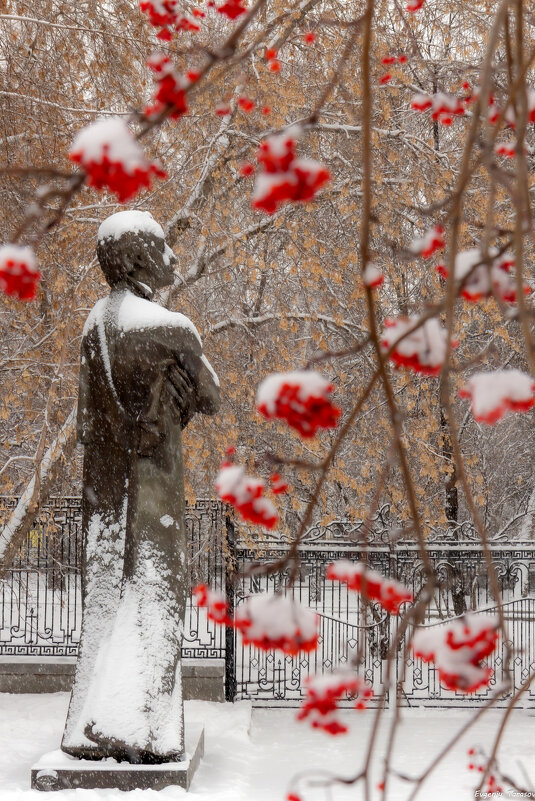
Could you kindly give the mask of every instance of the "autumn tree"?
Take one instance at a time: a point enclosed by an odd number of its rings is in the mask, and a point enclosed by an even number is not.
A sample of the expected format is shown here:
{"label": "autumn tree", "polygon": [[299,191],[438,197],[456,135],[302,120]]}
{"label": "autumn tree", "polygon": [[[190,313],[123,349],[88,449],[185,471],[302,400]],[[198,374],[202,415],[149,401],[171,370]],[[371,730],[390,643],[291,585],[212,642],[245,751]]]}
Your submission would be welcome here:
{"label": "autumn tree", "polygon": [[[505,628],[488,538],[531,534],[533,506],[533,435],[529,416],[517,415],[533,406],[534,345],[529,262],[532,256],[531,171],[535,99],[531,53],[526,52],[534,23],[521,0],[478,2],[371,0],[360,3],[326,0],[193,3],[156,2],[132,3],[3,3],[1,16],[3,69],[1,207],[7,248],[0,270],[7,294],[29,298],[41,272],[35,303],[4,299],[1,364],[6,397],[1,432],[6,490],[23,496],[3,530],[4,560],[14,553],[45,493],[78,486],[74,433],[78,348],[84,315],[104,289],[92,253],[95,228],[122,200],[150,210],[163,222],[179,263],[179,277],[161,302],[186,313],[199,325],[207,351],[225,383],[225,405],[216,423],[196,422],[188,433],[193,495],[211,492],[221,456],[230,445],[236,450],[220,479],[219,494],[251,523],[274,524],[261,479],[250,498],[245,469],[265,477],[277,471],[292,490],[278,496],[279,531],[292,542],[284,562],[293,583],[299,567],[299,544],[311,523],[335,518],[368,518],[386,501],[405,532],[417,539],[424,566],[423,591],[402,613],[399,637],[423,620],[436,583],[425,548],[426,526],[453,526],[469,517],[479,534],[498,608],[498,622],[470,623],[464,635],[453,626],[450,639],[470,650],[468,662],[454,673],[447,644],[415,639],[420,657],[441,662],[443,680],[466,691],[486,682],[481,663]],[[358,571],[335,569],[334,577],[396,614],[408,600],[400,588]],[[306,425],[330,420],[320,437],[295,424],[288,393],[300,398]],[[293,375],[256,402],[254,388],[266,374]],[[199,600],[225,623],[224,600],[212,598],[205,587]],[[313,648],[314,634],[299,641],[280,637],[283,648]],[[250,607],[239,625],[252,628],[264,614]],[[495,775],[494,752],[485,763],[482,782]],[[334,696],[365,689],[334,682]],[[323,389],[293,374],[323,375]],[[12,247],[33,247],[39,266],[27,255],[14,253]],[[362,779],[368,797],[372,744]],[[253,641],[272,643],[260,626]],[[342,415],[321,416],[339,405]]]}

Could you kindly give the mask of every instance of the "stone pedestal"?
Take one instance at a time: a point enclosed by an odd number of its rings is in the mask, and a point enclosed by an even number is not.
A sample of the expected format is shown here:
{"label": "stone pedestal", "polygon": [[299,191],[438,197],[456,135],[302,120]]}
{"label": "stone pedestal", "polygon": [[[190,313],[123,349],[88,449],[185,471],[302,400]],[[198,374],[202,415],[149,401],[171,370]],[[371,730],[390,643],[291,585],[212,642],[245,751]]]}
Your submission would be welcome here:
{"label": "stone pedestal", "polygon": [[172,785],[188,789],[197,768],[204,753],[204,731],[201,724],[190,723],[186,722],[185,733],[186,759],[181,762],[152,765],[135,765],[125,762],[118,763],[113,759],[98,761],[76,759],[59,750],[44,755],[31,769],[31,788],[42,791],[53,791],[67,789],[97,789],[114,788],[124,791],[139,789],[148,789],[159,790]]}

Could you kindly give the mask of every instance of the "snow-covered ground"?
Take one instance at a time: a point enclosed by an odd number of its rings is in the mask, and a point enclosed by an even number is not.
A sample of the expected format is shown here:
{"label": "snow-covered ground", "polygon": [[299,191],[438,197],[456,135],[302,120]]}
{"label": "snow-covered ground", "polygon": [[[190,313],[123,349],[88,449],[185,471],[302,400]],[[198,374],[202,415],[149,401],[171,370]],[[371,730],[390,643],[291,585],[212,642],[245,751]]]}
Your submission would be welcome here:
{"label": "snow-covered ground", "polygon": [[[283,801],[290,779],[296,772],[311,769],[331,770],[346,776],[358,770],[373,718],[373,712],[343,711],[344,718],[353,725],[350,735],[333,738],[296,721],[294,709],[252,709],[246,701],[234,705],[192,701],[186,703],[186,717],[204,722],[206,734],[206,752],[189,793],[177,788],[168,788],[157,794],[153,791],[133,791],[126,801],[162,801],[166,798],[188,801]],[[45,695],[0,695],[0,785],[2,801],[42,801],[43,794],[29,790],[30,767],[44,753],[58,748],[66,714],[68,694]],[[471,713],[452,710],[419,710],[403,710],[403,724],[398,736],[397,767],[407,773],[418,773],[427,765],[431,757],[467,720]],[[488,749],[501,713],[492,711],[484,716],[455,748],[424,787],[419,797],[424,801],[463,801],[471,798],[476,776],[467,770],[466,749],[476,743]],[[503,766],[523,780],[518,765],[520,759],[535,788],[535,712],[514,711],[502,748]],[[330,796],[316,789],[301,792],[305,801],[361,801],[361,789],[337,787]],[[99,801],[124,799],[124,794],[113,790],[62,791],[61,801]],[[408,786],[397,782],[388,796],[393,801],[400,801],[407,796]],[[384,731],[379,743],[386,741]]]}

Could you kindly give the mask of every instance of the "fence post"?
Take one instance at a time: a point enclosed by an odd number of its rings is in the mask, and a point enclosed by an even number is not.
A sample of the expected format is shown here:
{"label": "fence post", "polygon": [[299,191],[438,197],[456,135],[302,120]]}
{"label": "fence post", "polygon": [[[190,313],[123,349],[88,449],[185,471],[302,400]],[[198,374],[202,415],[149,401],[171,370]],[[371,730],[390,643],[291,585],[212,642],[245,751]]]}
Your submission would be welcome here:
{"label": "fence post", "polygon": [[[226,539],[224,556],[225,572],[225,593],[228,604],[228,612],[231,619],[234,615],[235,603],[235,577],[237,570],[236,537],[235,525],[231,515],[227,512],[225,516]],[[234,629],[227,625],[225,632],[225,700],[230,703],[235,700],[237,691],[236,670],[235,635]]]}

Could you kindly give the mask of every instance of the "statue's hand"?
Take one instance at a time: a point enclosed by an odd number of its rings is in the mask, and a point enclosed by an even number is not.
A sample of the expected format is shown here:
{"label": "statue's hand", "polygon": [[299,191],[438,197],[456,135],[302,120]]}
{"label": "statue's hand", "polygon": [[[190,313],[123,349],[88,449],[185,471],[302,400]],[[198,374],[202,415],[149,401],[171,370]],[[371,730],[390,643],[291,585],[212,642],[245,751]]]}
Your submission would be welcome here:
{"label": "statue's hand", "polygon": [[169,368],[167,374],[167,386],[169,393],[173,399],[180,414],[182,427],[185,427],[195,412],[196,408],[196,390],[188,374],[174,362]]}

